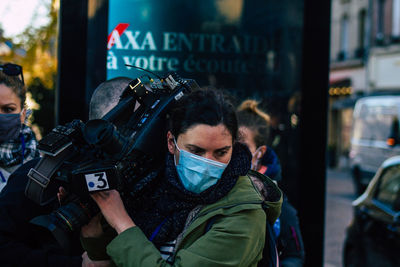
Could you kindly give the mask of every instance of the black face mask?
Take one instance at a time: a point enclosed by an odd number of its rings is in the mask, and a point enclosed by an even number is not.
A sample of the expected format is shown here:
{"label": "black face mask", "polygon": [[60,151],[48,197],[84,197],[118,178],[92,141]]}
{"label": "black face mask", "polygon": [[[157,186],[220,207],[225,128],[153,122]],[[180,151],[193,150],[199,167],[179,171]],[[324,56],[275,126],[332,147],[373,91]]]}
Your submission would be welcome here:
{"label": "black face mask", "polygon": [[0,143],[4,142],[18,138],[21,128],[21,122],[20,115],[19,113],[17,114],[0,114]]}

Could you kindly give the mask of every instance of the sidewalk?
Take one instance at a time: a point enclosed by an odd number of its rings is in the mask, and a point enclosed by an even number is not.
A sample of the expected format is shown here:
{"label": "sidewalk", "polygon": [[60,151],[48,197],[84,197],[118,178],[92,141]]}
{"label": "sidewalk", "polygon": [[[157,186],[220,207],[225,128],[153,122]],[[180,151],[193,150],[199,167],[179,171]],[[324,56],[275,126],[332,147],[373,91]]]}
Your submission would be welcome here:
{"label": "sidewalk", "polygon": [[327,176],[326,198],[325,221],[324,252],[324,267],[342,267],[342,253],[346,227],[350,224],[353,214],[351,203],[355,199],[353,185],[349,170],[327,169]]}

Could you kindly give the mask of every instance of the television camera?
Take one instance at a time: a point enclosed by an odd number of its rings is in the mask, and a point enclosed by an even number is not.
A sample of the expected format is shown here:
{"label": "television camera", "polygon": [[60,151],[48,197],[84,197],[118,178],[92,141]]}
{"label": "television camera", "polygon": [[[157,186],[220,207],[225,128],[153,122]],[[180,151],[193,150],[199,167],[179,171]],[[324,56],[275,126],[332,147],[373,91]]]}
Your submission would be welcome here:
{"label": "television camera", "polygon": [[[174,105],[186,94],[199,87],[194,80],[180,78],[176,73],[170,73],[164,78],[153,79],[146,75],[132,80],[121,93],[118,104],[100,119],[89,120],[85,123],[79,120],[75,120],[65,125],[60,125],[55,128],[39,142],[38,149],[42,152],[43,156],[34,168],[30,169],[28,175],[29,179],[25,191],[26,196],[40,205],[46,205],[54,201],[57,196],[58,189],[61,185],[67,190],[68,194],[60,207],[56,208],[49,214],[32,218],[31,223],[47,228],[63,247],[67,247],[70,234],[78,230],[100,211],[97,205],[90,197],[90,193],[99,191],[115,189],[119,191],[122,199],[126,196],[140,179],[163,163],[166,151],[166,134],[168,113]],[[146,82],[142,81],[143,77],[147,78]]]}

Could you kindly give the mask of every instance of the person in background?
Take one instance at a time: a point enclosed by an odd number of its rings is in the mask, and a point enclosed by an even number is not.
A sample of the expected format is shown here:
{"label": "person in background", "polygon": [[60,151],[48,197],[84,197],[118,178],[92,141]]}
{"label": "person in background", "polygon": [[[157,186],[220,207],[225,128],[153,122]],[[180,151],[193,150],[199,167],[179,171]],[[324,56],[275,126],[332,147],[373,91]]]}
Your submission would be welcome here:
{"label": "person in background", "polygon": [[[70,245],[67,250],[56,241],[51,233],[46,229],[30,223],[32,219],[38,216],[48,214],[61,205],[57,199],[43,206],[36,203],[30,199],[25,195],[25,191],[28,180],[27,174],[32,167],[33,169],[41,158],[36,158],[24,164],[12,173],[6,186],[0,195],[0,266],[22,266],[46,266],[69,267],[78,267],[82,266],[82,256],[83,250],[80,244],[79,233],[71,235]],[[99,119],[117,104],[122,91],[126,88],[132,79],[125,77],[119,77],[104,82],[99,85],[94,92],[91,98],[89,109],[89,119]],[[0,70],[0,75],[3,75]]]}
{"label": "person in background", "polygon": [[[165,135],[168,150],[163,166],[159,166],[157,173],[142,178],[139,186],[132,188],[135,197],[130,199],[128,195],[122,200],[118,191],[114,190],[91,194],[111,228],[104,227],[96,216],[87,226],[82,227],[82,243],[87,252],[83,256],[83,266],[102,266],[108,263],[120,266],[254,266],[261,260],[265,239],[266,220],[274,222],[278,216],[282,199],[280,190],[274,184],[268,189],[269,207],[267,215],[262,207],[263,200],[247,175],[251,164],[251,154],[246,146],[236,141],[238,126],[234,107],[219,93],[212,90],[203,89],[192,92],[181,99],[171,113],[169,132]],[[114,235],[108,235],[110,228]]]}
{"label": "person in background", "polygon": [[26,95],[26,89],[22,77],[22,67],[18,65],[8,63],[0,66],[0,192],[7,183],[10,174],[24,163],[40,155],[37,149],[37,141],[33,132],[25,123],[28,113],[25,105]]}
{"label": "person in background", "polygon": [[[269,115],[258,108],[258,102],[254,100],[246,100],[239,105],[237,113],[240,137],[240,140],[247,145],[252,155],[252,160],[251,169],[266,175],[278,183],[281,179],[281,169],[278,157],[272,149],[266,145],[269,135]],[[298,267],[303,266],[305,253],[296,210],[289,202],[287,197],[284,196],[281,213],[273,228],[277,238],[277,247],[279,256],[280,266],[287,267]]]}

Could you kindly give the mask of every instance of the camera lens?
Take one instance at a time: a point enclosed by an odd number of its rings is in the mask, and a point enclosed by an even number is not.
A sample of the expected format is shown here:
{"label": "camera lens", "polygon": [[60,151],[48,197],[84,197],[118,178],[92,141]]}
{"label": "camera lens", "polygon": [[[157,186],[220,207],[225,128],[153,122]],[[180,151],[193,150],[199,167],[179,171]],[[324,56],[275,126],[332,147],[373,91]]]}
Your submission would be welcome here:
{"label": "camera lens", "polygon": [[68,203],[55,210],[49,214],[36,217],[31,220],[31,223],[48,229],[59,242],[61,244],[67,240],[71,233],[75,231],[79,231],[81,227],[89,222],[91,218],[99,212],[98,206],[93,203],[88,202],[86,203],[80,202],[77,197],[75,200]]}
{"label": "camera lens", "polygon": [[53,217],[54,224],[61,228],[65,231],[70,231],[72,232],[81,228],[81,226],[87,224],[92,216],[87,208],[83,204],[74,202],[71,202],[62,206],[49,215]]}

